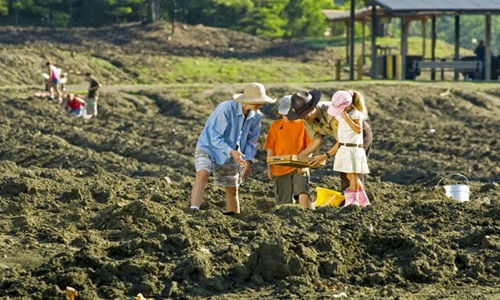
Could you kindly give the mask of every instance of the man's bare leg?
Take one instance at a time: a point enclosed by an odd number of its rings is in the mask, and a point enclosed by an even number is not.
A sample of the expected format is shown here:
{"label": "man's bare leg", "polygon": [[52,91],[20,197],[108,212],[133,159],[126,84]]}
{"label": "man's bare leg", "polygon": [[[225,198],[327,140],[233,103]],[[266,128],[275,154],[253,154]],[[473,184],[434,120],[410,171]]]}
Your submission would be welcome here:
{"label": "man's bare leg", "polygon": [[196,173],[195,181],[192,188],[191,195],[191,206],[194,207],[200,208],[205,191],[206,185],[208,181],[210,174],[211,173],[206,170],[201,170]]}
{"label": "man's bare leg", "polygon": [[240,212],[240,207],[238,195],[238,188],[236,187],[225,187],[226,196],[227,206],[226,208],[227,212],[233,212],[237,214],[241,213]]}

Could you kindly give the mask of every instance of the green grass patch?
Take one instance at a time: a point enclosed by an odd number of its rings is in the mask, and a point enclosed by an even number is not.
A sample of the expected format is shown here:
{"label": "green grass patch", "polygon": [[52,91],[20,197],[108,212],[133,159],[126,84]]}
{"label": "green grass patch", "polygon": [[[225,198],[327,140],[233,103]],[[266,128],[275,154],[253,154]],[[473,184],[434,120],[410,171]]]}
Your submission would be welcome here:
{"label": "green grass patch", "polygon": [[297,82],[320,81],[331,79],[334,73],[333,69],[330,70],[323,65],[317,65],[306,63],[293,62],[293,65],[290,61],[271,59],[241,60],[234,59],[179,57],[154,57],[159,67],[155,68],[133,68],[137,75],[136,79],[139,84],[143,82],[154,83],[240,83],[256,81],[265,83],[272,82],[277,82],[292,83]]}
{"label": "green grass patch", "polygon": [[[302,41],[299,43],[308,44],[309,48],[316,49],[323,49],[329,47],[345,47],[346,40],[346,36],[334,36],[332,37],[322,37],[306,38]],[[355,37],[355,43],[361,43],[362,41],[361,37]]]}
{"label": "green grass patch", "polygon": [[95,69],[104,69],[111,70],[115,68],[115,66],[108,61],[99,57],[95,57],[95,56],[91,58],[91,66]]}
{"label": "green grass patch", "polygon": [[[436,59],[444,58],[449,59],[453,58],[454,54],[454,45],[445,42],[441,40],[436,40],[436,49],[435,51]],[[423,55],[423,37],[410,37],[408,40],[408,55]],[[377,45],[386,46],[391,46],[399,48],[392,53],[395,54],[400,53],[401,42],[399,38],[387,37],[381,37],[377,39]],[[431,54],[431,39],[427,38],[426,41],[426,50],[425,57],[430,60]],[[460,55],[465,56],[474,55],[472,50],[464,48],[460,48]]]}
{"label": "green grass patch", "polygon": [[[345,58],[346,56],[345,52],[346,38],[345,36],[335,36],[331,37],[307,38],[300,42],[302,44],[307,44],[312,49],[323,49],[331,47],[336,47],[341,58]],[[435,54],[437,59],[445,58],[450,60],[454,55],[454,45],[445,42],[441,40],[437,40]],[[400,54],[401,40],[399,37],[377,37],[376,44],[379,46],[389,46],[397,48],[391,51],[392,54]],[[411,36],[408,40],[408,55],[423,55],[423,38],[421,37]],[[362,38],[357,36],[355,39],[355,51],[356,55],[361,55],[361,50]],[[371,38],[368,34],[365,39],[366,54],[370,56],[371,46]],[[428,60],[431,56],[431,39],[427,38],[426,41],[426,51],[425,55]],[[472,50],[464,48],[460,48],[460,54],[463,56],[475,55]]]}

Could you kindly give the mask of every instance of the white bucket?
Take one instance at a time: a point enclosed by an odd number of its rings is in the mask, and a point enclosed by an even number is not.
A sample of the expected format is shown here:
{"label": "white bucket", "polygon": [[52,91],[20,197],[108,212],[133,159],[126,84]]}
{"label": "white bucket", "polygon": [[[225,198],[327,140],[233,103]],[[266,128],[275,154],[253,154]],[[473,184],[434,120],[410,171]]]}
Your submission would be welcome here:
{"label": "white bucket", "polygon": [[447,196],[452,198],[461,202],[465,202],[470,200],[469,199],[470,189],[468,179],[464,175],[456,173],[457,174],[451,174],[440,179],[436,187],[437,188],[443,179],[453,176],[459,176],[464,178],[467,182],[467,184],[448,185],[444,185],[443,187]]}

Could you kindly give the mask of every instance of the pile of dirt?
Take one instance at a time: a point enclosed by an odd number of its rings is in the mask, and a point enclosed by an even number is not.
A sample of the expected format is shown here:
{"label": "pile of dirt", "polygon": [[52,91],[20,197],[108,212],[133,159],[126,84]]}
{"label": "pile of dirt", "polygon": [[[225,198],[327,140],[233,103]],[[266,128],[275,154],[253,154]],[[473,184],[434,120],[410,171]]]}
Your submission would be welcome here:
{"label": "pile of dirt", "polygon": [[[138,293],[154,299],[328,299],[345,296],[351,299],[495,299],[499,292],[500,260],[499,188],[500,172],[497,134],[500,129],[496,120],[500,110],[499,92],[493,87],[466,84],[441,97],[443,86],[427,84],[358,83],[335,83],[335,89],[356,89],[366,96],[375,137],[366,186],[373,205],[363,209],[328,207],[306,210],[293,205],[274,207],[272,187],[266,176],[265,153],[262,144],[267,129],[274,118],[272,105],[263,106],[264,122],[252,178],[241,186],[242,213],[239,217],[224,216],[225,199],[223,190],[209,183],[202,209],[197,215],[187,211],[194,174],[193,153],[197,138],[208,115],[218,103],[241,91],[243,85],[182,86],[182,97],[174,87],[150,87],[104,88],[101,100],[101,113],[97,119],[68,119],[50,100],[34,98],[32,89],[3,88],[0,92],[0,242],[0,297],[7,299],[62,299],[66,286],[79,290],[78,299],[135,299]],[[441,178],[452,173],[464,173],[471,188],[470,202],[461,203],[446,196],[436,185]],[[325,101],[334,93],[331,83],[301,85],[268,84],[268,93],[276,98],[298,90],[321,89]],[[331,160],[327,167],[312,170],[311,193],[316,186],[338,189],[340,179],[331,169]],[[452,177],[441,184],[452,184],[460,180]],[[332,145],[333,140],[326,140],[321,151]]]}
{"label": "pile of dirt", "polygon": [[289,40],[273,39],[266,39],[236,31],[199,25],[193,26],[179,23],[172,31],[172,24],[161,21],[153,24],[131,23],[99,28],[64,28],[22,27],[6,26],[0,27],[0,41],[1,45],[29,46],[41,49],[55,49],[75,51],[84,51],[103,53],[117,52],[123,54],[153,54],[187,56],[204,56],[230,58],[254,58],[270,56],[302,59],[301,54],[310,56],[311,48],[305,43],[296,43]]}

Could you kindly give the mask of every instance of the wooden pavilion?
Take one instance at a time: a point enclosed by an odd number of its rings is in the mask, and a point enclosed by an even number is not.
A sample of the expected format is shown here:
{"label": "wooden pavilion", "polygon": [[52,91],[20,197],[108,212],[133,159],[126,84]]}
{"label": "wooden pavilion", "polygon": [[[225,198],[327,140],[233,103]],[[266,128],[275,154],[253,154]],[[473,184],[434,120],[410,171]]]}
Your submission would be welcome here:
{"label": "wooden pavilion", "polygon": [[[421,21],[423,30],[423,57],[426,57],[426,31],[428,19],[431,19],[431,29],[432,33],[431,50],[431,60],[435,61],[435,52],[437,31],[436,22],[437,16],[446,15],[455,15],[454,59],[458,61],[460,45],[460,16],[466,14],[485,16],[485,43],[486,49],[484,65],[485,71],[485,80],[491,80],[491,15],[496,14],[500,14],[500,0],[384,0],[367,0],[366,3],[371,6],[364,9],[349,12],[343,11],[322,10],[328,21],[335,22],[344,22],[347,28],[353,28],[352,22],[371,23],[371,77],[376,78],[377,45],[376,44],[376,27],[379,21],[384,18],[401,18],[401,41],[400,45],[401,59],[401,78],[406,78],[406,58],[408,50],[408,34],[409,26],[411,21]],[[362,48],[363,58],[365,55],[365,35],[363,26]],[[347,40],[353,41],[352,34],[351,30],[347,30]],[[455,80],[458,80],[458,73],[455,71]],[[349,51],[349,44],[348,42],[345,50]],[[351,61],[351,68],[353,58],[354,57],[350,57]],[[353,42],[349,43],[353,46]]]}

